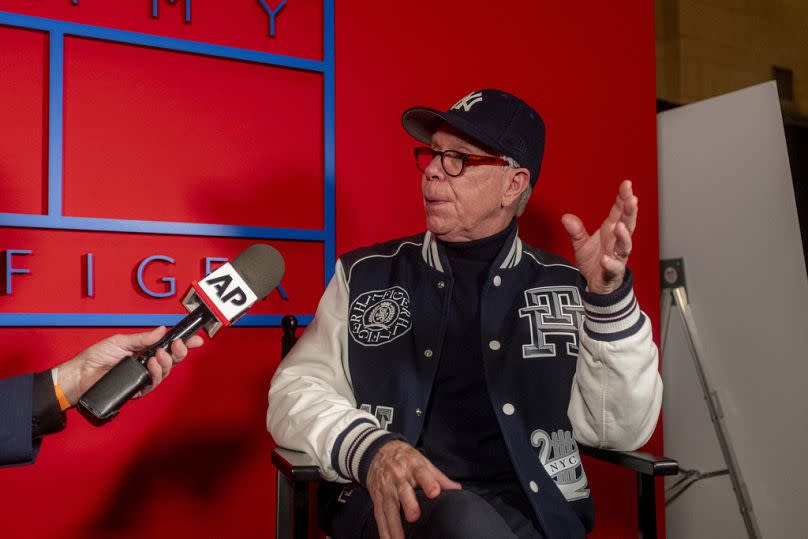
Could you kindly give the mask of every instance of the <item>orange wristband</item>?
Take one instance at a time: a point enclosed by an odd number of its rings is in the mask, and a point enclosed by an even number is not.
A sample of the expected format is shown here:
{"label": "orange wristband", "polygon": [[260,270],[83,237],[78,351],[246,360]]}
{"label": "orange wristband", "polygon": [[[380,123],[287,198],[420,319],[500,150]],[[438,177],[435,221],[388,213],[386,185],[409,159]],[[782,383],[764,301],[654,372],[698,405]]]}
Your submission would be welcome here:
{"label": "orange wristband", "polygon": [[55,393],[60,406],[61,411],[65,411],[72,406],[67,398],[64,393],[61,387],[58,383],[55,383],[54,386]]}
{"label": "orange wristband", "polygon": [[64,393],[64,392],[57,380],[58,380],[58,366],[51,369],[51,371],[54,387],[54,391],[61,410],[63,412],[72,406]]}

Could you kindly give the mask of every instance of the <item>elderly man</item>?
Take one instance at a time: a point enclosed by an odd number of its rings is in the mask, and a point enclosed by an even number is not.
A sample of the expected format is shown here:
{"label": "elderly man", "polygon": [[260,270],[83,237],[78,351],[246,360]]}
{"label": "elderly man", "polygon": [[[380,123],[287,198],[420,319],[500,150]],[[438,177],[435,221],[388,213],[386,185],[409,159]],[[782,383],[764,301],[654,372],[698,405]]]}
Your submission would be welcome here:
{"label": "elderly man", "polygon": [[538,178],[545,138],[544,122],[530,106],[506,92],[484,88],[461,99],[447,112],[421,107],[404,111],[403,127],[426,146],[415,149],[428,231],[342,255],[310,326],[275,373],[269,394],[268,428],[279,445],[305,451],[318,459],[324,478],[333,482],[321,489],[321,518],[332,537],[395,538],[407,537],[464,538],[532,537],[581,538],[593,525],[593,504],[576,443],[625,450],[642,446],[654,431],[663,393],[649,321],[637,305],[627,264],[639,206],[629,181],[624,182],[606,220],[592,236],[575,215],[565,215],[561,220],[573,243],[577,267],[520,241],[516,223]]}

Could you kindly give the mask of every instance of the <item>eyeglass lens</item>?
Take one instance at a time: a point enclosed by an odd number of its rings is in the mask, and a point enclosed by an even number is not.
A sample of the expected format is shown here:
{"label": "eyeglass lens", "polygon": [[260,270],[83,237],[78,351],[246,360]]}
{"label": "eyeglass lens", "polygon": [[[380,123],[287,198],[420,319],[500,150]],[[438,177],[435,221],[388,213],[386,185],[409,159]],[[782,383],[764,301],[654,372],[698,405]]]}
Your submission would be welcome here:
{"label": "eyeglass lens", "polygon": [[457,176],[461,174],[463,169],[463,160],[458,153],[450,150],[441,153],[428,148],[418,148],[416,151],[416,160],[418,168],[424,173],[427,167],[432,161],[436,155],[440,155],[443,168],[446,173],[451,176]]}

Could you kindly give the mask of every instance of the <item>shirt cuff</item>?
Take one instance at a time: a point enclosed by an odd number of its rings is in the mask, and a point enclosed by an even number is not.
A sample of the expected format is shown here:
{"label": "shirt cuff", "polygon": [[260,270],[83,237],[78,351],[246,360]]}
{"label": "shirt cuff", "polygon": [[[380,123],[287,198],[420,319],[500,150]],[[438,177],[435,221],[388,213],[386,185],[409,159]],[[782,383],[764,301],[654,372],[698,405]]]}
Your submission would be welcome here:
{"label": "shirt cuff", "polygon": [[585,309],[584,329],[591,338],[603,341],[615,341],[631,336],[640,330],[644,321],[644,315],[640,310],[633,289],[633,275],[627,267],[623,282],[620,287],[608,294],[596,294],[587,290],[585,280],[579,275],[577,284],[581,294]]}

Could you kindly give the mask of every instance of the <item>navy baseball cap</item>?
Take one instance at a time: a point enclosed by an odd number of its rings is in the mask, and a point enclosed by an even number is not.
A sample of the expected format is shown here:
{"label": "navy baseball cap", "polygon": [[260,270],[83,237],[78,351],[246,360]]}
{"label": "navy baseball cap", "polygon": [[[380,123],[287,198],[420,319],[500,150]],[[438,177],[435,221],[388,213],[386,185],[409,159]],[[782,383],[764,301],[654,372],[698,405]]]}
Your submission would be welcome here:
{"label": "navy baseball cap", "polygon": [[531,187],[535,186],[539,175],[545,142],[545,125],[539,114],[522,100],[512,94],[496,89],[482,89],[471,93],[461,99],[446,112],[426,107],[415,107],[407,109],[402,116],[402,124],[405,130],[416,139],[426,144],[431,144],[431,137],[444,122],[476,141],[489,150],[512,158],[521,166],[529,169]]}

